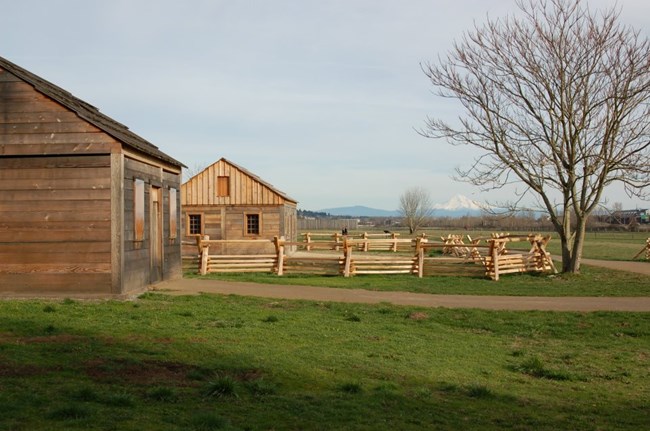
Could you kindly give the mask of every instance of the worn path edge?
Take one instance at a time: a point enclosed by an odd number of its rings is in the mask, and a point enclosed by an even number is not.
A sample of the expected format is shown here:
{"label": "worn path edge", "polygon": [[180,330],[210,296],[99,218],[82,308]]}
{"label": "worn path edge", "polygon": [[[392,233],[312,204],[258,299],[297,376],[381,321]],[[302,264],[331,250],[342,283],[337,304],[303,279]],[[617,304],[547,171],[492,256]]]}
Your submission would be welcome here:
{"label": "worn path edge", "polygon": [[281,299],[374,304],[381,303],[422,307],[469,308],[496,310],[528,311],[532,310],[549,311],[570,311],[581,312],[604,311],[650,312],[650,297],[551,297],[505,296],[451,295],[443,295],[388,291],[373,291],[362,289],[347,289],[306,286],[277,285],[200,279],[180,279],[160,283],[153,287],[153,291],[173,295],[194,295],[203,293],[214,294],[248,296]]}

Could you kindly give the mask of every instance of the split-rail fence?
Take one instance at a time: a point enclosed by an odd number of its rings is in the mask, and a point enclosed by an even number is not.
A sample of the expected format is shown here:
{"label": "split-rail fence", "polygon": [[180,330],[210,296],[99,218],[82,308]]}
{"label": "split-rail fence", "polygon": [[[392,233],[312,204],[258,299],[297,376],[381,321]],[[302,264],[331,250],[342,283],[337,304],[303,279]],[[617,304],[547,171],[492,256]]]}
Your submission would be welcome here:
{"label": "split-rail fence", "polygon": [[[501,275],[513,273],[556,271],[550,255],[545,249],[550,237],[532,234],[527,236],[502,235],[487,239],[484,245],[475,240],[468,244],[447,241],[432,242],[423,237],[405,240],[394,237],[380,239],[343,237],[341,241],[327,242],[328,253],[286,254],[287,247],[306,245],[302,242],[292,242],[276,237],[272,241],[276,252],[263,254],[220,254],[210,250],[221,250],[223,245],[235,245],[241,243],[259,245],[261,249],[268,248],[269,240],[211,240],[206,237],[197,237],[199,273],[203,275],[210,273],[259,272],[275,273],[280,276],[292,273],[308,273],[342,275],[346,277],[363,274],[411,274],[420,277],[434,275],[457,275],[486,276],[497,281]],[[464,257],[430,257],[427,252],[437,248],[443,250],[462,248],[467,251]],[[397,242],[409,242],[411,252],[407,254],[385,253],[358,253],[358,251],[377,250],[392,250]],[[516,242],[527,242],[531,245],[528,249],[508,250],[505,245]],[[319,242],[321,246],[327,243]]]}

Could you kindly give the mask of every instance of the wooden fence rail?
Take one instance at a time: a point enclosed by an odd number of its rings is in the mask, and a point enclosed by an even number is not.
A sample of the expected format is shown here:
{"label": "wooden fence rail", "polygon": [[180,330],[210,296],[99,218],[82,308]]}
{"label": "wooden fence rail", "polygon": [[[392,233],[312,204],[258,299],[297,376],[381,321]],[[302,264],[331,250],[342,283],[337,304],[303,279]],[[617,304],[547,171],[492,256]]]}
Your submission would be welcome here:
{"label": "wooden fence rail", "polygon": [[[280,276],[286,273],[304,273],[339,274],[347,277],[359,274],[413,274],[419,277],[437,274],[437,267],[454,268],[451,273],[477,273],[466,265],[472,262],[482,265],[484,275],[498,281],[500,275],[511,273],[556,271],[550,255],[544,248],[550,238],[537,235],[530,235],[525,237],[502,237],[488,239],[486,245],[472,244],[472,252],[463,259],[432,258],[425,256],[427,249],[450,247],[467,247],[463,244],[433,243],[422,237],[411,240],[399,240],[395,238],[382,241],[408,241],[413,243],[415,253],[407,256],[391,254],[387,255],[363,253],[357,256],[355,252],[361,250],[372,250],[368,244],[378,240],[344,238],[339,246],[343,252],[342,256],[321,256],[305,257],[286,255],[285,251],[286,247],[302,244],[301,242],[289,242],[277,237],[272,242],[275,248],[275,254],[210,254],[210,248],[221,245],[240,243],[253,244],[257,243],[267,248],[270,240],[211,240],[198,237],[197,242],[200,253],[199,272],[203,275],[208,273],[241,272],[263,272],[274,273]],[[509,253],[504,244],[517,241],[528,241],[531,245],[530,250],[517,250],[521,253]]]}
{"label": "wooden fence rail", "polygon": [[375,234],[364,232],[357,235],[346,235],[339,233],[315,233],[307,232],[300,234],[303,238],[302,242],[296,245],[303,247],[306,251],[310,251],[318,249],[336,250],[340,250],[345,239],[350,240],[359,240],[358,245],[360,251],[376,251],[383,250],[397,252],[400,244],[404,244],[411,247],[412,239],[398,239],[399,233],[381,233]]}

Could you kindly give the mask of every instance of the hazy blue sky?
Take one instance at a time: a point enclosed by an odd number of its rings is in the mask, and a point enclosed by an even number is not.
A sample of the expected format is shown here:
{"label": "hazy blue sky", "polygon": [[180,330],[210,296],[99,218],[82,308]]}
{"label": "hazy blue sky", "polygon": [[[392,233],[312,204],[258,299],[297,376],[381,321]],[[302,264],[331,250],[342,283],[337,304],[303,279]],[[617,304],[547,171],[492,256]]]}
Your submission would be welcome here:
{"label": "hazy blue sky", "polygon": [[[356,204],[385,209],[397,209],[400,193],[416,184],[429,190],[435,202],[444,202],[458,192],[478,201],[507,199],[506,191],[482,193],[476,188],[449,178],[456,166],[467,167],[475,155],[468,149],[421,137],[414,130],[423,126],[426,116],[452,116],[457,112],[455,105],[433,96],[419,65],[445,53],[471,24],[515,11],[515,0],[182,0],[20,0],[0,0],[0,55],[66,89],[127,126],[191,168],[205,166],[223,157],[249,169],[299,201],[299,208],[314,210]],[[647,33],[650,25],[650,0],[620,0],[623,21]],[[648,202],[629,200],[619,189],[608,192],[609,200],[631,206],[650,206]],[[590,6],[614,5],[612,0],[588,0]]]}

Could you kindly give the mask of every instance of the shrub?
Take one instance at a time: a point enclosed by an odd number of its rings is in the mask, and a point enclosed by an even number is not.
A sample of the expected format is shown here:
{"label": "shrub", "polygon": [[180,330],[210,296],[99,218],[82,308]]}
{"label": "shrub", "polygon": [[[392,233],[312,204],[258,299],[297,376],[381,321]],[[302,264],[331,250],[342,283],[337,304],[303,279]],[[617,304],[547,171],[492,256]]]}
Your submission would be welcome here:
{"label": "shrub", "polygon": [[228,376],[224,376],[214,381],[209,383],[206,392],[206,396],[219,398],[226,397],[236,397],[236,383],[232,377]]}
{"label": "shrub", "polygon": [[467,393],[470,397],[477,398],[488,398],[493,396],[492,392],[487,386],[480,384],[471,384],[467,389]]}

